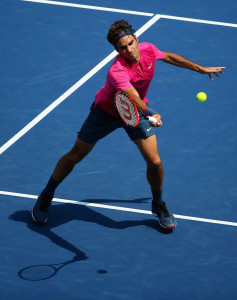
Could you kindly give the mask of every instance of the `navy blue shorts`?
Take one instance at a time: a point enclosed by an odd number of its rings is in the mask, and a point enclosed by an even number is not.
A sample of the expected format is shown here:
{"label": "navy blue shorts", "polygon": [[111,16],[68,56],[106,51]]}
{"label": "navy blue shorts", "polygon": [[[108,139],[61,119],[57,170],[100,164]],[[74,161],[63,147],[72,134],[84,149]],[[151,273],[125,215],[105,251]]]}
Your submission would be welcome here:
{"label": "navy blue shorts", "polygon": [[82,126],[81,130],[78,133],[78,138],[83,141],[87,143],[95,143],[109,134],[115,130],[119,128],[124,128],[131,140],[144,139],[150,136],[155,134],[154,126],[153,128],[146,119],[145,120],[141,115],[139,124],[135,127],[126,126],[121,119],[115,117],[111,115],[97,106],[95,108],[92,104],[90,111],[90,114]]}

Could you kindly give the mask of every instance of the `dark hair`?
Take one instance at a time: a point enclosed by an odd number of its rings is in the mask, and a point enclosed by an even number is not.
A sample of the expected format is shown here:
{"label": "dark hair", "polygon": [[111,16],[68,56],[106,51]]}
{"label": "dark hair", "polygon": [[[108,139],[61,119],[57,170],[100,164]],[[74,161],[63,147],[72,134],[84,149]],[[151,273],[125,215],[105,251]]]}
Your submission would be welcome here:
{"label": "dark hair", "polygon": [[110,25],[110,27],[107,35],[107,39],[114,47],[117,41],[117,37],[119,32],[121,32],[121,30],[124,30],[126,32],[131,32],[133,34],[135,31],[132,27],[127,21],[123,20],[119,20]]}

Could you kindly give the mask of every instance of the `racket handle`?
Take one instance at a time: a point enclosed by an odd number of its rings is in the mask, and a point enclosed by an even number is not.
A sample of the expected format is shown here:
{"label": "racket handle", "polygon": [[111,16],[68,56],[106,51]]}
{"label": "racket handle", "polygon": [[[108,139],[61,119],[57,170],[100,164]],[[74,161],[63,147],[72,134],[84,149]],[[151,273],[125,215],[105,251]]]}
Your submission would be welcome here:
{"label": "racket handle", "polygon": [[147,116],[149,121],[149,123],[156,123],[157,121],[157,119],[153,117],[149,116]]}

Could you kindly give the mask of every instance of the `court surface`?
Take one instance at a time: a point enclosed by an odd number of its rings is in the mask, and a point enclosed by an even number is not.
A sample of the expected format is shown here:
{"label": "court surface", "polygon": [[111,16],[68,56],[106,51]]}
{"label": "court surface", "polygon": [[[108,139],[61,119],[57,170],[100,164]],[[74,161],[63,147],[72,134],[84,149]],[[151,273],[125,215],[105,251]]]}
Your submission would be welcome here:
{"label": "court surface", "polygon": [[[236,83],[237,61],[237,5],[235,1],[212,0],[192,1],[134,1],[69,1],[32,1],[9,0],[0,3],[1,41],[0,119],[1,123],[0,148],[0,211],[1,233],[0,299],[38,299],[119,300],[196,299],[208,300],[237,299],[236,277],[237,265],[236,251],[237,241],[237,185]],[[204,66],[225,66],[224,75],[211,82],[207,76],[158,62],[148,95],[150,105],[162,115],[163,126],[157,130],[158,143],[165,170],[164,198],[170,210],[177,218],[178,226],[172,233],[161,230],[156,219],[150,213],[151,194],[146,180],[145,163],[137,149],[121,129],[100,141],[89,155],[59,187],[55,196],[48,223],[42,227],[36,226],[31,219],[30,211],[37,197],[47,182],[59,158],[73,146],[77,133],[87,116],[96,92],[104,83],[107,72],[116,54],[106,38],[109,25],[118,19],[126,19],[136,29],[140,42],[151,42],[161,50],[175,52]],[[200,91],[206,92],[209,99],[204,103],[198,103],[195,95]]]}

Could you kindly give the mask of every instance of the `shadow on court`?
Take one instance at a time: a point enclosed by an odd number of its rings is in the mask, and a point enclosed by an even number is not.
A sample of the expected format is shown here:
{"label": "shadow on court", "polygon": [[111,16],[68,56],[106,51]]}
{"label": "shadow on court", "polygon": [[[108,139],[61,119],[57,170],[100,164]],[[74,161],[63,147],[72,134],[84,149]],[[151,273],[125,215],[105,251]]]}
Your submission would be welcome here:
{"label": "shadow on court", "polygon": [[[30,211],[26,210],[18,211],[9,216],[9,219],[19,222],[26,223],[29,229],[45,236],[49,238],[52,242],[69,250],[77,255],[77,251],[73,247],[69,247],[66,241],[61,241],[56,234],[52,233],[51,229],[62,225],[75,220],[98,224],[98,225],[110,228],[117,229],[125,229],[130,227],[143,226],[149,227],[161,233],[166,234],[172,233],[173,230],[168,230],[161,227],[156,219],[138,220],[132,220],[116,221],[86,206],[82,205],[63,204],[61,205],[52,205],[50,209],[49,219],[45,225],[41,226],[35,224],[32,219]],[[132,203],[140,203],[145,201],[149,198],[142,198],[129,201],[116,200],[88,199],[81,202],[102,203],[110,203],[114,202],[119,203],[119,202],[123,203],[127,202]]]}
{"label": "shadow on court", "polygon": [[[29,229],[48,238],[54,244],[73,253],[74,255],[73,259],[61,264],[60,268],[56,268],[52,265],[40,266],[39,265],[26,267],[19,271],[18,275],[23,279],[32,281],[48,279],[55,275],[59,269],[72,262],[84,261],[88,258],[86,254],[72,244],[55,233],[52,230],[57,227],[76,220],[81,221],[98,224],[98,225],[114,229],[120,230],[132,227],[141,226],[149,227],[161,233],[166,234],[172,233],[173,230],[163,230],[156,219],[138,220],[132,220],[116,221],[86,206],[81,205],[63,204],[52,205],[50,209],[50,216],[48,222],[42,226],[35,224],[32,219],[30,211],[26,210],[16,211],[8,218],[17,222],[22,222],[26,224]],[[114,202],[120,202],[120,200],[105,200],[95,199],[90,201],[95,203]],[[148,200],[145,198],[140,199],[136,199],[128,202],[135,203],[142,202]],[[34,271],[34,267],[40,269],[43,274],[39,279],[34,279],[39,277],[38,272]],[[49,267],[51,268],[52,274],[44,273],[48,271]],[[30,274],[24,275],[27,271]],[[88,200],[84,201],[88,203]]]}

